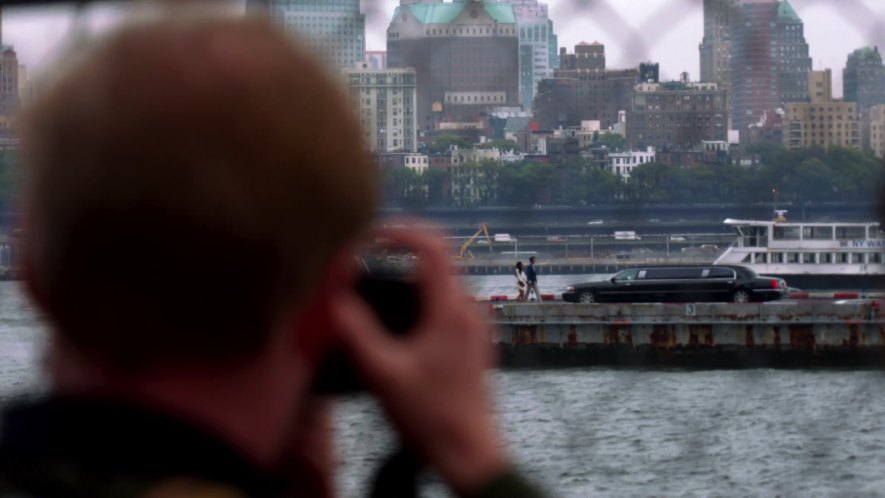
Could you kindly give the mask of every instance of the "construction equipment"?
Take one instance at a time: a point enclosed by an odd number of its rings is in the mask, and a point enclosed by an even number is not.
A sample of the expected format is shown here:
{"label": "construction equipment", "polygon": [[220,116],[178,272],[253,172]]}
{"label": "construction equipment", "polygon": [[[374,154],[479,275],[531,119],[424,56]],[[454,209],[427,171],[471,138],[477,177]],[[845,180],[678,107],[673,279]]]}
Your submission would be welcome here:
{"label": "construction equipment", "polygon": [[477,232],[469,238],[461,245],[459,253],[455,258],[463,260],[469,258],[474,259],[473,253],[469,251],[470,246],[475,242],[480,235],[484,235],[489,248],[490,255],[494,254],[493,243],[486,224],[482,224]]}

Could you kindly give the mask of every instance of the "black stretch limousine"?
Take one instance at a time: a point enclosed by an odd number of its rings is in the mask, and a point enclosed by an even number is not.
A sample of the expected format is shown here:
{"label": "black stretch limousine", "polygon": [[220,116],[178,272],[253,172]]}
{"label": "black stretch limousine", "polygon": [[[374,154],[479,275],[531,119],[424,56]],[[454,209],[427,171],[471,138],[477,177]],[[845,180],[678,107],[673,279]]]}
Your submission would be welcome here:
{"label": "black stretch limousine", "polygon": [[781,299],[787,292],[786,282],[780,278],[760,276],[748,268],[734,265],[713,266],[644,267],[623,270],[607,280],[578,284],[568,288],[563,295],[563,301],[578,303],[613,302],[687,302],[706,301],[755,302]]}

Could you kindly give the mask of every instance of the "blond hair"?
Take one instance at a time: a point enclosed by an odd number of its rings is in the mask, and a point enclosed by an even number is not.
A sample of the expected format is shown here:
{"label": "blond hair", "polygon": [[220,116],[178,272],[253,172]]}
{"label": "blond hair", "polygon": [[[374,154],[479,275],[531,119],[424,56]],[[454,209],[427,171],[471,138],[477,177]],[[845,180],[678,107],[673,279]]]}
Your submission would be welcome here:
{"label": "blond hair", "polygon": [[23,119],[25,248],[32,282],[60,334],[85,356],[118,369],[136,369],[160,362],[235,359],[261,350],[279,316],[304,301],[333,253],[367,226],[376,204],[376,180],[355,119],[327,71],[279,29],[262,19],[205,18],[157,21],[124,27],[93,46],[57,79]]}

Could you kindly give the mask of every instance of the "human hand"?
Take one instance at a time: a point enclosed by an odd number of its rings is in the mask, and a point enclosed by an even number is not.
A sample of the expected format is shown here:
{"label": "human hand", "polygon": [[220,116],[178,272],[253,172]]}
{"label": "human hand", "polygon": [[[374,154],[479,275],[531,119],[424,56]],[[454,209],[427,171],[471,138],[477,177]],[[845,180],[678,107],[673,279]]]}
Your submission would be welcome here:
{"label": "human hand", "polygon": [[341,337],[373,393],[378,397],[407,446],[417,452],[461,494],[469,494],[503,471],[507,464],[493,420],[488,392],[484,383],[484,372],[492,364],[493,353],[489,331],[473,303],[468,301],[452,275],[449,258],[436,233],[416,230],[395,230],[378,234],[418,254],[415,282],[421,305],[421,315],[413,330],[404,337],[396,338],[383,328],[373,310],[354,291],[344,290],[335,299],[334,311]]}

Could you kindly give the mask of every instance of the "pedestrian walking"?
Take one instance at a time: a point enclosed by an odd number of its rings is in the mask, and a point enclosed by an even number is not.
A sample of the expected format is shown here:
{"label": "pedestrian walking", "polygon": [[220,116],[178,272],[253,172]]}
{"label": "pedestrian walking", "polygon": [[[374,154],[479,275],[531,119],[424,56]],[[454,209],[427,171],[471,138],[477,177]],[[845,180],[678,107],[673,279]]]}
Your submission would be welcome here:
{"label": "pedestrian walking", "polygon": [[526,268],[525,272],[527,280],[527,288],[526,299],[534,301],[536,298],[539,302],[542,300],[540,292],[538,288],[538,283],[537,274],[535,266],[536,258],[532,255],[529,259],[529,264]]}
{"label": "pedestrian walking", "polygon": [[518,261],[515,266],[515,274],[517,281],[518,290],[518,294],[517,301],[522,302],[526,301],[527,283],[527,278],[525,273],[523,269],[523,263],[520,261]]}

